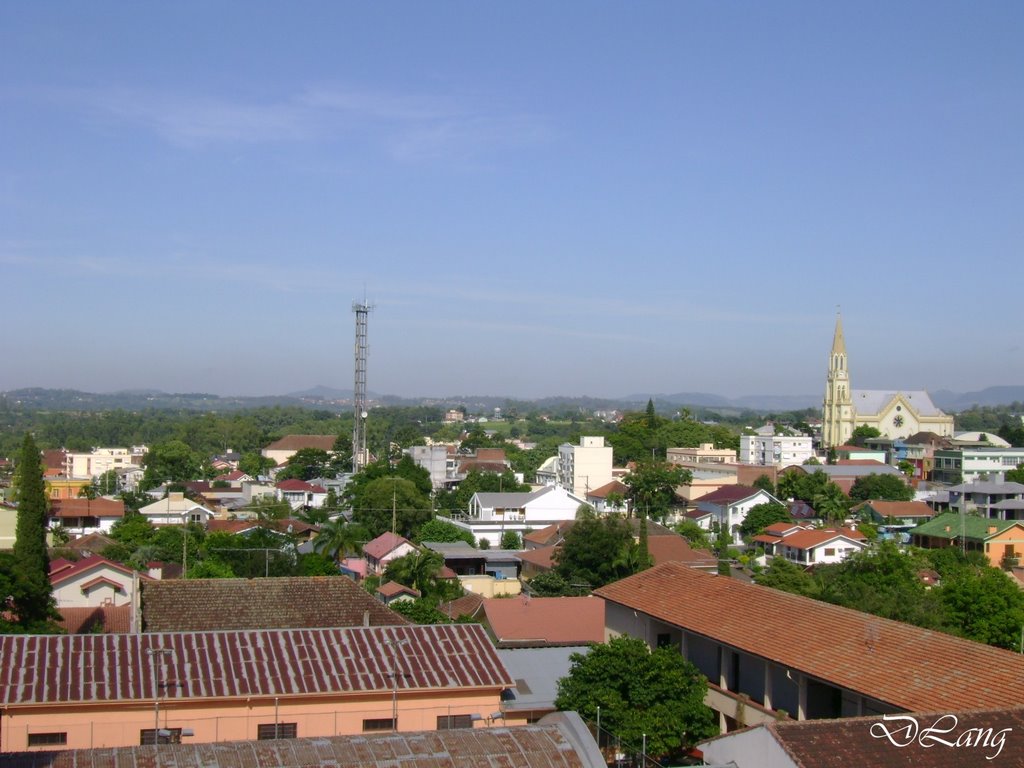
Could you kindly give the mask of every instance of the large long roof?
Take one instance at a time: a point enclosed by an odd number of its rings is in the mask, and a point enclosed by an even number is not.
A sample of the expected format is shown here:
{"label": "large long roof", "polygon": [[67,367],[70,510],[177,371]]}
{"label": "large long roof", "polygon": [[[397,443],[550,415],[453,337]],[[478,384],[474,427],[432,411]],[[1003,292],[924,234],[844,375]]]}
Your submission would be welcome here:
{"label": "large long roof", "polygon": [[298,768],[326,766],[333,768],[473,768],[505,766],[520,768],[598,768],[604,764],[597,746],[576,713],[560,713],[545,718],[538,724],[509,727],[465,728],[448,730],[269,740],[72,750],[58,752],[36,751],[4,755],[6,768],[239,768]]}
{"label": "large long roof", "polygon": [[921,390],[867,390],[853,389],[851,394],[854,407],[859,415],[870,415],[880,413],[885,406],[897,396],[902,397],[920,416],[943,416],[944,414],[933,402],[928,392]]}
{"label": "large long roof", "polygon": [[216,699],[258,696],[303,696],[398,690],[423,690],[509,687],[514,684],[480,625],[451,625],[108,635],[0,635],[0,706],[152,700],[157,696],[173,699]]}
{"label": "large long roof", "polygon": [[595,591],[598,596],[727,645],[909,711],[941,710],[954,701],[959,708],[998,707],[1017,700],[1024,677],[1024,656],[960,638],[776,590],[701,572],[676,563],[665,563]]}
{"label": "large long roof", "polygon": [[142,596],[143,629],[148,632],[197,631],[403,625],[409,623],[406,619],[385,606],[346,576],[324,577],[288,577],[245,579],[174,579],[150,581],[143,585]]}

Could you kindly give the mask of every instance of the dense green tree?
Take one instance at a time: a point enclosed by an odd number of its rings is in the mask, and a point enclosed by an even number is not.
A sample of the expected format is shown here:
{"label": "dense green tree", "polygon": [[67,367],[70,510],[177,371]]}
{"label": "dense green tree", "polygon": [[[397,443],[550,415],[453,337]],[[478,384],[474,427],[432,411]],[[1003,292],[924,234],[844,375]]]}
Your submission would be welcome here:
{"label": "dense green tree", "polygon": [[413,600],[399,600],[391,603],[388,607],[416,624],[435,624],[452,623],[452,620],[437,607],[437,600],[421,598]]}
{"label": "dense green tree", "polygon": [[818,584],[812,576],[807,573],[805,569],[781,557],[773,557],[767,568],[754,577],[757,584],[804,596],[817,598],[820,594],[820,589]]}
{"label": "dense green tree", "polygon": [[510,550],[517,551],[522,549],[522,541],[519,533],[515,531],[505,531],[501,537],[499,547],[504,550]]}
{"label": "dense green tree", "polygon": [[463,541],[474,547],[476,543],[475,538],[472,533],[443,518],[430,519],[420,527],[415,538],[416,543],[431,542],[450,543]]}
{"label": "dense green tree", "polygon": [[637,463],[632,471],[624,477],[623,481],[629,488],[629,494],[634,512],[641,510],[651,519],[664,519],[676,499],[675,489],[692,481],[692,476],[689,471],[664,461],[643,461]]}
{"label": "dense green tree", "polygon": [[306,553],[298,555],[298,575],[303,576],[337,576],[341,575],[336,561],[332,558],[324,554],[316,552]]}
{"label": "dense green tree", "polygon": [[965,569],[948,580],[944,580],[938,592],[947,613],[947,620],[952,627],[970,639],[1010,650],[1019,650],[1024,624],[1024,594],[1012,578],[998,569],[989,566],[976,569]]}
{"label": "dense green tree", "polygon": [[1018,464],[1016,468],[1006,471],[1004,476],[1005,482],[1014,482],[1024,484],[1024,464]]}
{"label": "dense green tree", "polygon": [[634,544],[629,525],[621,518],[610,516],[598,517],[592,514],[577,516],[576,522],[567,532],[560,548],[555,551],[556,572],[572,584],[586,584],[594,590],[631,572],[621,566],[620,556],[624,549]]}
{"label": "dense green tree", "polygon": [[767,474],[763,474],[754,480],[752,486],[759,489],[764,490],[768,493],[774,496],[776,493],[776,489],[775,485],[771,479]]}
{"label": "dense green tree", "polygon": [[934,590],[928,591],[917,574],[928,564],[919,555],[902,552],[893,542],[883,542],[873,549],[855,553],[839,564],[820,568],[817,573],[821,581],[821,597],[827,601],[884,617],[925,627],[940,629],[946,625],[945,611]]}
{"label": "dense green tree", "polygon": [[877,428],[866,425],[860,425],[853,430],[849,443],[852,445],[863,447],[867,440],[877,438],[881,436],[881,432]]}
{"label": "dense green tree", "polygon": [[701,527],[695,522],[689,519],[683,519],[674,526],[674,530],[685,538],[694,549],[711,549],[711,543],[709,532]]}
{"label": "dense green tree", "polygon": [[295,479],[304,481],[336,474],[330,469],[331,461],[331,455],[325,450],[313,448],[301,448],[289,458],[285,467],[277,474],[276,480]]}
{"label": "dense green tree", "polygon": [[756,535],[764,531],[767,526],[777,522],[790,522],[791,519],[787,507],[782,504],[769,502],[756,505],[749,510],[740,526],[741,535],[748,537]]}
{"label": "dense green tree", "polygon": [[13,552],[16,569],[25,588],[12,593],[14,611],[21,627],[28,631],[46,631],[52,628],[52,621],[57,618],[49,577],[49,562],[46,537],[48,507],[40,452],[31,434],[26,433],[18,456],[14,480],[17,511]]}
{"label": "dense green tree", "polygon": [[620,737],[627,752],[639,753],[642,740],[646,737],[648,755],[676,756],[699,741],[717,734],[717,727],[712,711],[704,703],[708,681],[676,649],[662,648],[651,652],[643,640],[622,635],[606,643],[593,645],[587,654],[572,653],[569,675],[558,681],[558,692],[555,705],[558,709],[575,711],[588,720],[595,721],[600,706],[602,728]]}
{"label": "dense green tree", "polygon": [[145,469],[141,485],[144,490],[154,488],[166,483],[180,483],[198,479],[200,475],[200,459],[185,442],[178,440],[171,440],[151,446],[143,461]]}
{"label": "dense green tree", "polygon": [[574,588],[567,580],[554,571],[548,571],[535,575],[528,583],[530,593],[538,597],[549,597],[572,596],[579,594],[579,590]]}
{"label": "dense green tree", "polygon": [[252,477],[257,478],[266,474],[268,470],[272,468],[276,465],[273,459],[267,457],[256,451],[250,451],[241,456],[238,466],[239,470]]}
{"label": "dense green tree", "polygon": [[235,578],[237,577],[229,565],[220,559],[212,558],[208,558],[199,562],[194,566],[189,568],[186,578],[193,579],[226,578]]}
{"label": "dense green tree", "polygon": [[392,529],[393,523],[397,533],[411,539],[415,539],[420,526],[432,519],[430,501],[412,481],[394,475],[380,477],[362,485],[352,502],[353,520],[367,528],[371,539]]}
{"label": "dense green tree", "polygon": [[911,501],[914,497],[914,491],[906,482],[902,475],[884,474],[871,474],[859,477],[854,482],[850,491],[850,498],[855,502],[870,500],[901,501]]}

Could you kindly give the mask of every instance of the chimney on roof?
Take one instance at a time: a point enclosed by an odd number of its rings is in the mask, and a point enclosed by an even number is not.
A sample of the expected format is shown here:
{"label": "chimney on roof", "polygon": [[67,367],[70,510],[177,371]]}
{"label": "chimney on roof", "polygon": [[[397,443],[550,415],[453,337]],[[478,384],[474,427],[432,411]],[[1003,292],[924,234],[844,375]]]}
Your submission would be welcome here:
{"label": "chimney on roof", "polygon": [[363,611],[363,627],[370,627],[370,614],[368,610]]}
{"label": "chimney on roof", "polygon": [[951,531],[951,526],[947,525],[946,525],[944,529],[944,530],[946,533],[950,533]]}
{"label": "chimney on roof", "polygon": [[988,526],[988,534],[992,534],[996,533],[997,528],[993,525],[989,525],[991,526]]}

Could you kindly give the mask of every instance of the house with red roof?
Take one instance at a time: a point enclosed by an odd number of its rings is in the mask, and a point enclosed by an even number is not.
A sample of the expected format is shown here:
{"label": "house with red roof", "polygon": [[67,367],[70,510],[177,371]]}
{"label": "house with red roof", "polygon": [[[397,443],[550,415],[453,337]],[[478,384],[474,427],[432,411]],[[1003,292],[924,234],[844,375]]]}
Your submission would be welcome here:
{"label": "house with red roof", "polygon": [[628,505],[626,500],[631,489],[619,480],[614,480],[586,493],[586,501],[599,513],[624,513]]}
{"label": "house with red roof", "polygon": [[96,555],[75,562],[57,558],[51,563],[50,580],[53,595],[58,608],[76,608],[133,605],[139,579],[150,578],[121,565]]}
{"label": "house with red roof", "polygon": [[237,740],[316,738],[379,732],[432,731],[452,726],[485,728],[491,715],[497,712],[507,726],[526,722],[503,709],[501,693],[515,684],[483,628],[474,624],[448,624],[170,632],[92,635],[0,635],[0,749],[1,753],[59,749],[108,748],[182,741],[199,744]]}
{"label": "house with red roof", "polygon": [[123,519],[125,512],[124,501],[99,497],[95,498],[55,499],[51,500],[48,515],[49,528],[62,527],[75,537],[96,533],[108,533],[115,523]]}
{"label": "house with red roof", "polygon": [[389,532],[385,532],[363,546],[363,553],[367,563],[367,575],[381,575],[392,561],[418,551],[417,547],[407,539],[400,535]]}
{"label": "house with red roof", "polygon": [[625,634],[643,639],[651,648],[674,647],[710,680],[705,702],[719,714],[722,730],[771,722],[787,716],[799,720],[921,712],[949,711],[951,703],[964,710],[1003,707],[1019,699],[1020,680],[1024,679],[1024,656],[940,632],[883,618],[774,589],[702,572],[669,562],[605,586],[594,593],[606,601],[606,638]]}
{"label": "house with red roof", "polygon": [[323,487],[296,479],[288,479],[275,484],[275,495],[278,501],[286,501],[294,510],[318,508],[323,505],[327,497],[327,492]]}
{"label": "house with red roof", "polygon": [[518,598],[491,598],[482,600],[486,623],[499,648],[531,646],[583,645],[604,641],[604,601],[595,597],[531,597],[525,594]]}
{"label": "house with red roof", "polygon": [[830,529],[809,529],[795,532],[783,538],[780,544],[776,548],[776,554],[798,565],[810,566],[840,563],[852,554],[864,550],[867,546],[867,541],[862,533],[852,529],[841,527]]}

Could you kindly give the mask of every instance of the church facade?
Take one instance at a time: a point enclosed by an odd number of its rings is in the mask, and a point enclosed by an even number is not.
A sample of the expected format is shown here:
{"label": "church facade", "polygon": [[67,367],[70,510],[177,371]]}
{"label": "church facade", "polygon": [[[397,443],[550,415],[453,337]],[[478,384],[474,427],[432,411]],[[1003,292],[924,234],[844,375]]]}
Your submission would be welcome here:
{"label": "church facade", "polygon": [[925,390],[855,390],[851,388],[847,355],[841,319],[838,315],[830,357],[823,408],[822,443],[827,448],[845,444],[849,441],[855,428],[863,425],[876,428],[882,436],[890,439],[905,438],[922,431],[933,432],[941,436],[953,437],[953,418],[936,407]]}

